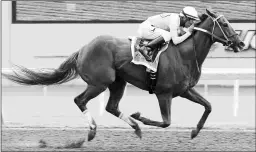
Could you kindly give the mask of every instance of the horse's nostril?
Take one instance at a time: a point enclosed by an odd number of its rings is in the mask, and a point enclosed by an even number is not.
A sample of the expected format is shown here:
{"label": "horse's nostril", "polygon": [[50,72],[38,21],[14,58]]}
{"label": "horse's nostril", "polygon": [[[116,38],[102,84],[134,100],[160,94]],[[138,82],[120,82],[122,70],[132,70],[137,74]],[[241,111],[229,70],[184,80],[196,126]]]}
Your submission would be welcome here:
{"label": "horse's nostril", "polygon": [[244,42],[240,41],[242,42],[239,42],[239,46],[244,47],[245,46]]}

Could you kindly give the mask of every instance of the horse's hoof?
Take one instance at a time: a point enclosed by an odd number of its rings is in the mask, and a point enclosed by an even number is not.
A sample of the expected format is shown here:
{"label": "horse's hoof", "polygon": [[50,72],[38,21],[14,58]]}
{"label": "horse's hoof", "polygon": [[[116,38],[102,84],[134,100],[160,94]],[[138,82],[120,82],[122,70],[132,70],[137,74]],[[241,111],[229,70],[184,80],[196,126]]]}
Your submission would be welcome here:
{"label": "horse's hoof", "polygon": [[140,129],[136,129],[138,130],[135,130],[135,134],[141,139],[142,137],[142,133]]}
{"label": "horse's hoof", "polygon": [[198,134],[198,130],[192,130],[191,135],[191,139],[195,138]]}
{"label": "horse's hoof", "polygon": [[141,114],[140,112],[137,112],[133,114],[132,113],[131,117],[138,120]]}
{"label": "horse's hoof", "polygon": [[95,137],[96,133],[96,128],[94,129],[90,129],[88,135],[88,141],[90,141]]}

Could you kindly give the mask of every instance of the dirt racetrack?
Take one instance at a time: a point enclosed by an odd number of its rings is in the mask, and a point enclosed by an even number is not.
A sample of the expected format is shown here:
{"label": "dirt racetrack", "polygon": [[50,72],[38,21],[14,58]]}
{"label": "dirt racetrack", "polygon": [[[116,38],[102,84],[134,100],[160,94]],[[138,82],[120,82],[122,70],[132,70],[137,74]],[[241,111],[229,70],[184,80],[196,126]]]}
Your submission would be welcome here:
{"label": "dirt racetrack", "polygon": [[140,139],[134,134],[132,129],[128,128],[99,128],[95,138],[90,142],[87,141],[87,130],[82,128],[68,128],[64,129],[58,128],[3,128],[2,133],[2,150],[5,151],[189,151],[255,151],[255,129],[229,129],[221,130],[217,128],[212,129],[206,128],[193,140],[190,139],[190,133],[192,128],[174,128],[170,127],[165,129],[158,129],[142,128],[142,139]]}
{"label": "dirt racetrack", "polygon": [[[171,126],[165,129],[152,127],[148,127],[138,122],[142,130],[142,139],[138,138],[127,124],[105,111],[101,116],[100,113],[100,101],[97,97],[87,105],[98,126],[98,130],[95,138],[90,142],[87,141],[87,135],[88,131],[86,119],[81,113],[73,102],[73,98],[85,88],[73,87],[62,87],[49,87],[46,96],[43,95],[42,88],[38,87],[12,87],[3,89],[3,112],[4,126],[2,129],[2,151],[203,151],[255,151],[255,87],[240,87],[239,98],[239,107],[237,113],[237,117],[233,115],[233,87],[209,87],[209,91],[206,97],[212,104],[213,110],[203,129],[195,139],[190,139],[191,127],[195,127],[203,112],[203,107],[197,105],[179,98],[175,99],[172,106],[172,119]],[[127,114],[139,111],[152,120],[162,121],[156,98],[147,93],[133,87],[128,87],[125,96],[120,104],[120,110]],[[204,94],[204,88],[197,87],[200,93]],[[105,100],[108,100],[108,91],[105,95]]]}

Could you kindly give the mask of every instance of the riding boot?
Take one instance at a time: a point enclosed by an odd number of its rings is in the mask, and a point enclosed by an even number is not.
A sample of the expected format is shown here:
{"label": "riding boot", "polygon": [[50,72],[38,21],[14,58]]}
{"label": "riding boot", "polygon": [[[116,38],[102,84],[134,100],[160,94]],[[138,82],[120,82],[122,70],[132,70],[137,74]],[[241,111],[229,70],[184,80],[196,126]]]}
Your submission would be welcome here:
{"label": "riding boot", "polygon": [[155,50],[154,48],[161,44],[165,42],[164,38],[161,36],[157,37],[156,39],[154,39],[151,41],[145,46],[139,47],[138,49],[143,56],[144,56],[146,60],[152,62],[152,58],[153,50]]}
{"label": "riding boot", "polygon": [[146,46],[151,48],[151,50],[154,50],[154,48],[161,44],[165,42],[164,38],[161,36],[160,36],[155,39],[149,42]]}

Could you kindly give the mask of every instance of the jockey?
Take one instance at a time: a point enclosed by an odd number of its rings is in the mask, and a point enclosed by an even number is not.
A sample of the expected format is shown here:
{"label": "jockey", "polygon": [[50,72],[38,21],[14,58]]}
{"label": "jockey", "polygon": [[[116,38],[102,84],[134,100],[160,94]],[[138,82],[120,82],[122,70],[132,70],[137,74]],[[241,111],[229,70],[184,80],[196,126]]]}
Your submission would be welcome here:
{"label": "jockey", "polygon": [[[151,57],[147,54],[150,52],[157,46],[165,42],[169,42],[171,40],[176,45],[182,42],[190,36],[194,28],[194,24],[196,21],[200,21],[198,14],[198,13],[194,7],[193,7],[188,6],[183,8],[183,9],[179,14],[175,13],[165,13],[149,17],[149,18],[140,24],[138,29],[138,33],[141,38],[151,40],[146,46],[139,47],[139,50],[146,60],[151,61],[152,61]],[[179,37],[179,33],[180,27],[188,27],[185,34]]]}

